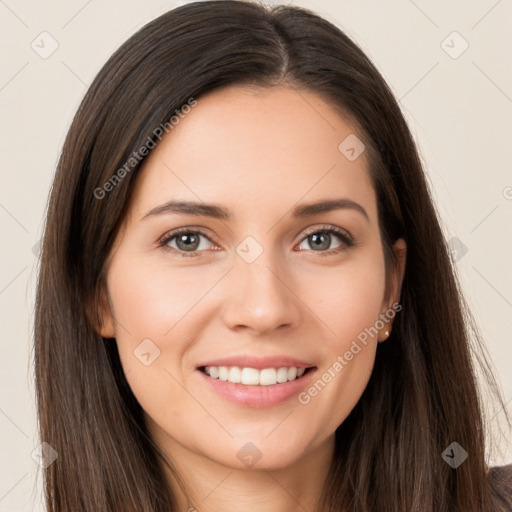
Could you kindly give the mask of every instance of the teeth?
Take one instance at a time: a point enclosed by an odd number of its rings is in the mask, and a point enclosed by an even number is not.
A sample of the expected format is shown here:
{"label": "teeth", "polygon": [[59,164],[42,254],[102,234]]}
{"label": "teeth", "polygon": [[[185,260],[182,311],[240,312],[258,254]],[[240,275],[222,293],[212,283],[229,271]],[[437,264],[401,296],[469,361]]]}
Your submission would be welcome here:
{"label": "teeth", "polygon": [[[288,369],[284,367],[277,369],[276,375],[276,379],[278,383],[284,383],[288,381]],[[291,376],[293,377],[293,373]]]}
{"label": "teeth", "polygon": [[233,383],[240,383],[246,385],[260,385],[265,386],[274,385],[278,383],[285,383],[301,377],[305,372],[306,368],[289,367],[271,368],[267,368],[260,370],[248,367],[242,368],[234,366],[230,367],[221,366],[219,367],[211,366],[205,368],[205,373],[211,377]]}
{"label": "teeth", "polygon": [[241,373],[241,383],[247,385],[256,385],[260,384],[260,373],[257,369],[249,368],[243,368],[242,372]]}
{"label": "teeth", "polygon": [[240,383],[241,381],[242,373],[239,367],[231,367],[229,371],[228,377],[228,381],[234,383]]}

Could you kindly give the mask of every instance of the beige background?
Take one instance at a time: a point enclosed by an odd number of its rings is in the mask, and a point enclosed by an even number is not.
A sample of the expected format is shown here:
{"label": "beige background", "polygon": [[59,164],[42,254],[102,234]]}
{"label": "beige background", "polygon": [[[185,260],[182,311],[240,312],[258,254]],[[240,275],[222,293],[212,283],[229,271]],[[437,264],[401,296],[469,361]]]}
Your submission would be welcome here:
{"label": "beige background", "polygon": [[[511,152],[512,130],[512,0],[453,1],[397,0],[378,3],[367,0],[293,0],[294,4],[311,8],[344,29],[369,54],[398,97],[418,143],[448,239],[456,238],[468,249],[456,264],[468,299],[484,335],[508,404],[508,410],[512,415],[512,342],[509,323],[512,316],[512,274],[510,265],[512,250],[512,177]],[[142,25],[181,2],[129,0],[46,0],[0,0],[1,60],[0,71],[1,153],[0,224],[1,228],[0,303],[1,332],[0,383],[0,512],[41,511],[39,467],[30,455],[39,442],[36,433],[31,342],[34,292],[38,258],[35,246],[40,238],[47,196],[62,142],[72,117],[89,83],[113,51]],[[500,442],[504,453],[488,455],[494,464],[512,463],[510,434]],[[490,405],[491,426],[496,430],[504,415]],[[52,45],[59,45],[52,55],[39,55],[52,49]]]}

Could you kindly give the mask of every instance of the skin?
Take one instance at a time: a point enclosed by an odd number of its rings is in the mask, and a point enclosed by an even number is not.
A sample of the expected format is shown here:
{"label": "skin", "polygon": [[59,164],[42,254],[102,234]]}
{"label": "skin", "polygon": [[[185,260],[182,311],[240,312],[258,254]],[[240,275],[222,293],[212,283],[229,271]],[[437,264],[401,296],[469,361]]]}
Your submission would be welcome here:
{"label": "skin", "polygon": [[[377,321],[399,297],[405,263],[406,245],[402,239],[393,246],[399,262],[390,282],[390,294],[386,300],[384,256],[377,218],[377,205],[365,153],[351,162],[338,150],[339,143],[356,130],[315,93],[284,87],[257,89],[233,86],[206,94],[148,156],[141,171],[124,221],[109,258],[100,332],[104,337],[115,337],[129,385],[144,410],[149,433],[182,476],[190,497],[186,498],[168,470],[167,475],[183,511],[195,506],[201,511],[261,511],[271,509],[280,511],[315,510],[333,453],[335,431],[356,404],[366,386],[373,367],[377,343],[391,327],[388,322],[310,402],[302,406],[295,397],[282,404],[266,408],[250,408],[231,403],[214,393],[198,377],[195,366],[202,361],[243,353],[259,355],[287,355],[314,362],[322,375],[345,352],[360,333]],[[173,213],[141,218],[153,208],[173,199],[212,202],[233,210],[233,221]],[[158,241],[167,233],[179,227],[203,228],[209,238],[202,237],[195,257],[181,257],[158,246]],[[340,209],[296,220],[289,214],[296,204],[343,197],[363,205],[370,220],[353,209]],[[358,242],[349,248],[334,233],[327,248],[318,250],[304,230],[318,226],[318,232],[330,226],[346,229]],[[134,356],[134,350],[147,337],[160,349],[160,355],[147,367]],[[264,250],[250,265],[235,250],[250,235]],[[250,441],[263,456],[252,468],[246,467],[236,455]],[[341,252],[325,256],[321,253],[341,246]],[[179,251],[176,239],[168,244]]]}

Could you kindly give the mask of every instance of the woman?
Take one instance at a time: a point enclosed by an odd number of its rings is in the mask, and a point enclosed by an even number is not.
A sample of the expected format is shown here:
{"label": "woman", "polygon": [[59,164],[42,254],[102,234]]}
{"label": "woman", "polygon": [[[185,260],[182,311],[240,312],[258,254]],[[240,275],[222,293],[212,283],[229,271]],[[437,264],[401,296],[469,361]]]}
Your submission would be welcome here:
{"label": "woman", "polygon": [[[93,82],[76,115],[64,145],[50,199],[38,286],[35,338],[36,379],[41,436],[59,455],[44,471],[48,511],[306,510],[325,511],[512,511],[511,467],[488,469],[485,462],[485,430],[470,349],[471,318],[461,296],[414,142],[390,89],[362,51],[335,26],[306,10],[293,7],[267,8],[242,1],[196,2],[170,11],[142,28],[112,56]],[[491,376],[488,383],[500,398]]]}

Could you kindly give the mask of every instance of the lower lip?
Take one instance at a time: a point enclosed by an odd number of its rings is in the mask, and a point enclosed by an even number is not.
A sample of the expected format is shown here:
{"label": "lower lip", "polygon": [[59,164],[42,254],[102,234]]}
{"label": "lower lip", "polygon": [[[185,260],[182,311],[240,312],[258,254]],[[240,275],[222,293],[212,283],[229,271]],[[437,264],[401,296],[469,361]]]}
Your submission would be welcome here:
{"label": "lower lip", "polygon": [[219,395],[229,401],[245,407],[258,408],[263,408],[275,406],[285,402],[294,396],[298,395],[310,382],[316,371],[316,368],[312,368],[300,378],[295,380],[268,386],[256,385],[249,385],[237,384],[215,378],[212,378],[200,370],[196,370],[199,375],[208,386]]}

